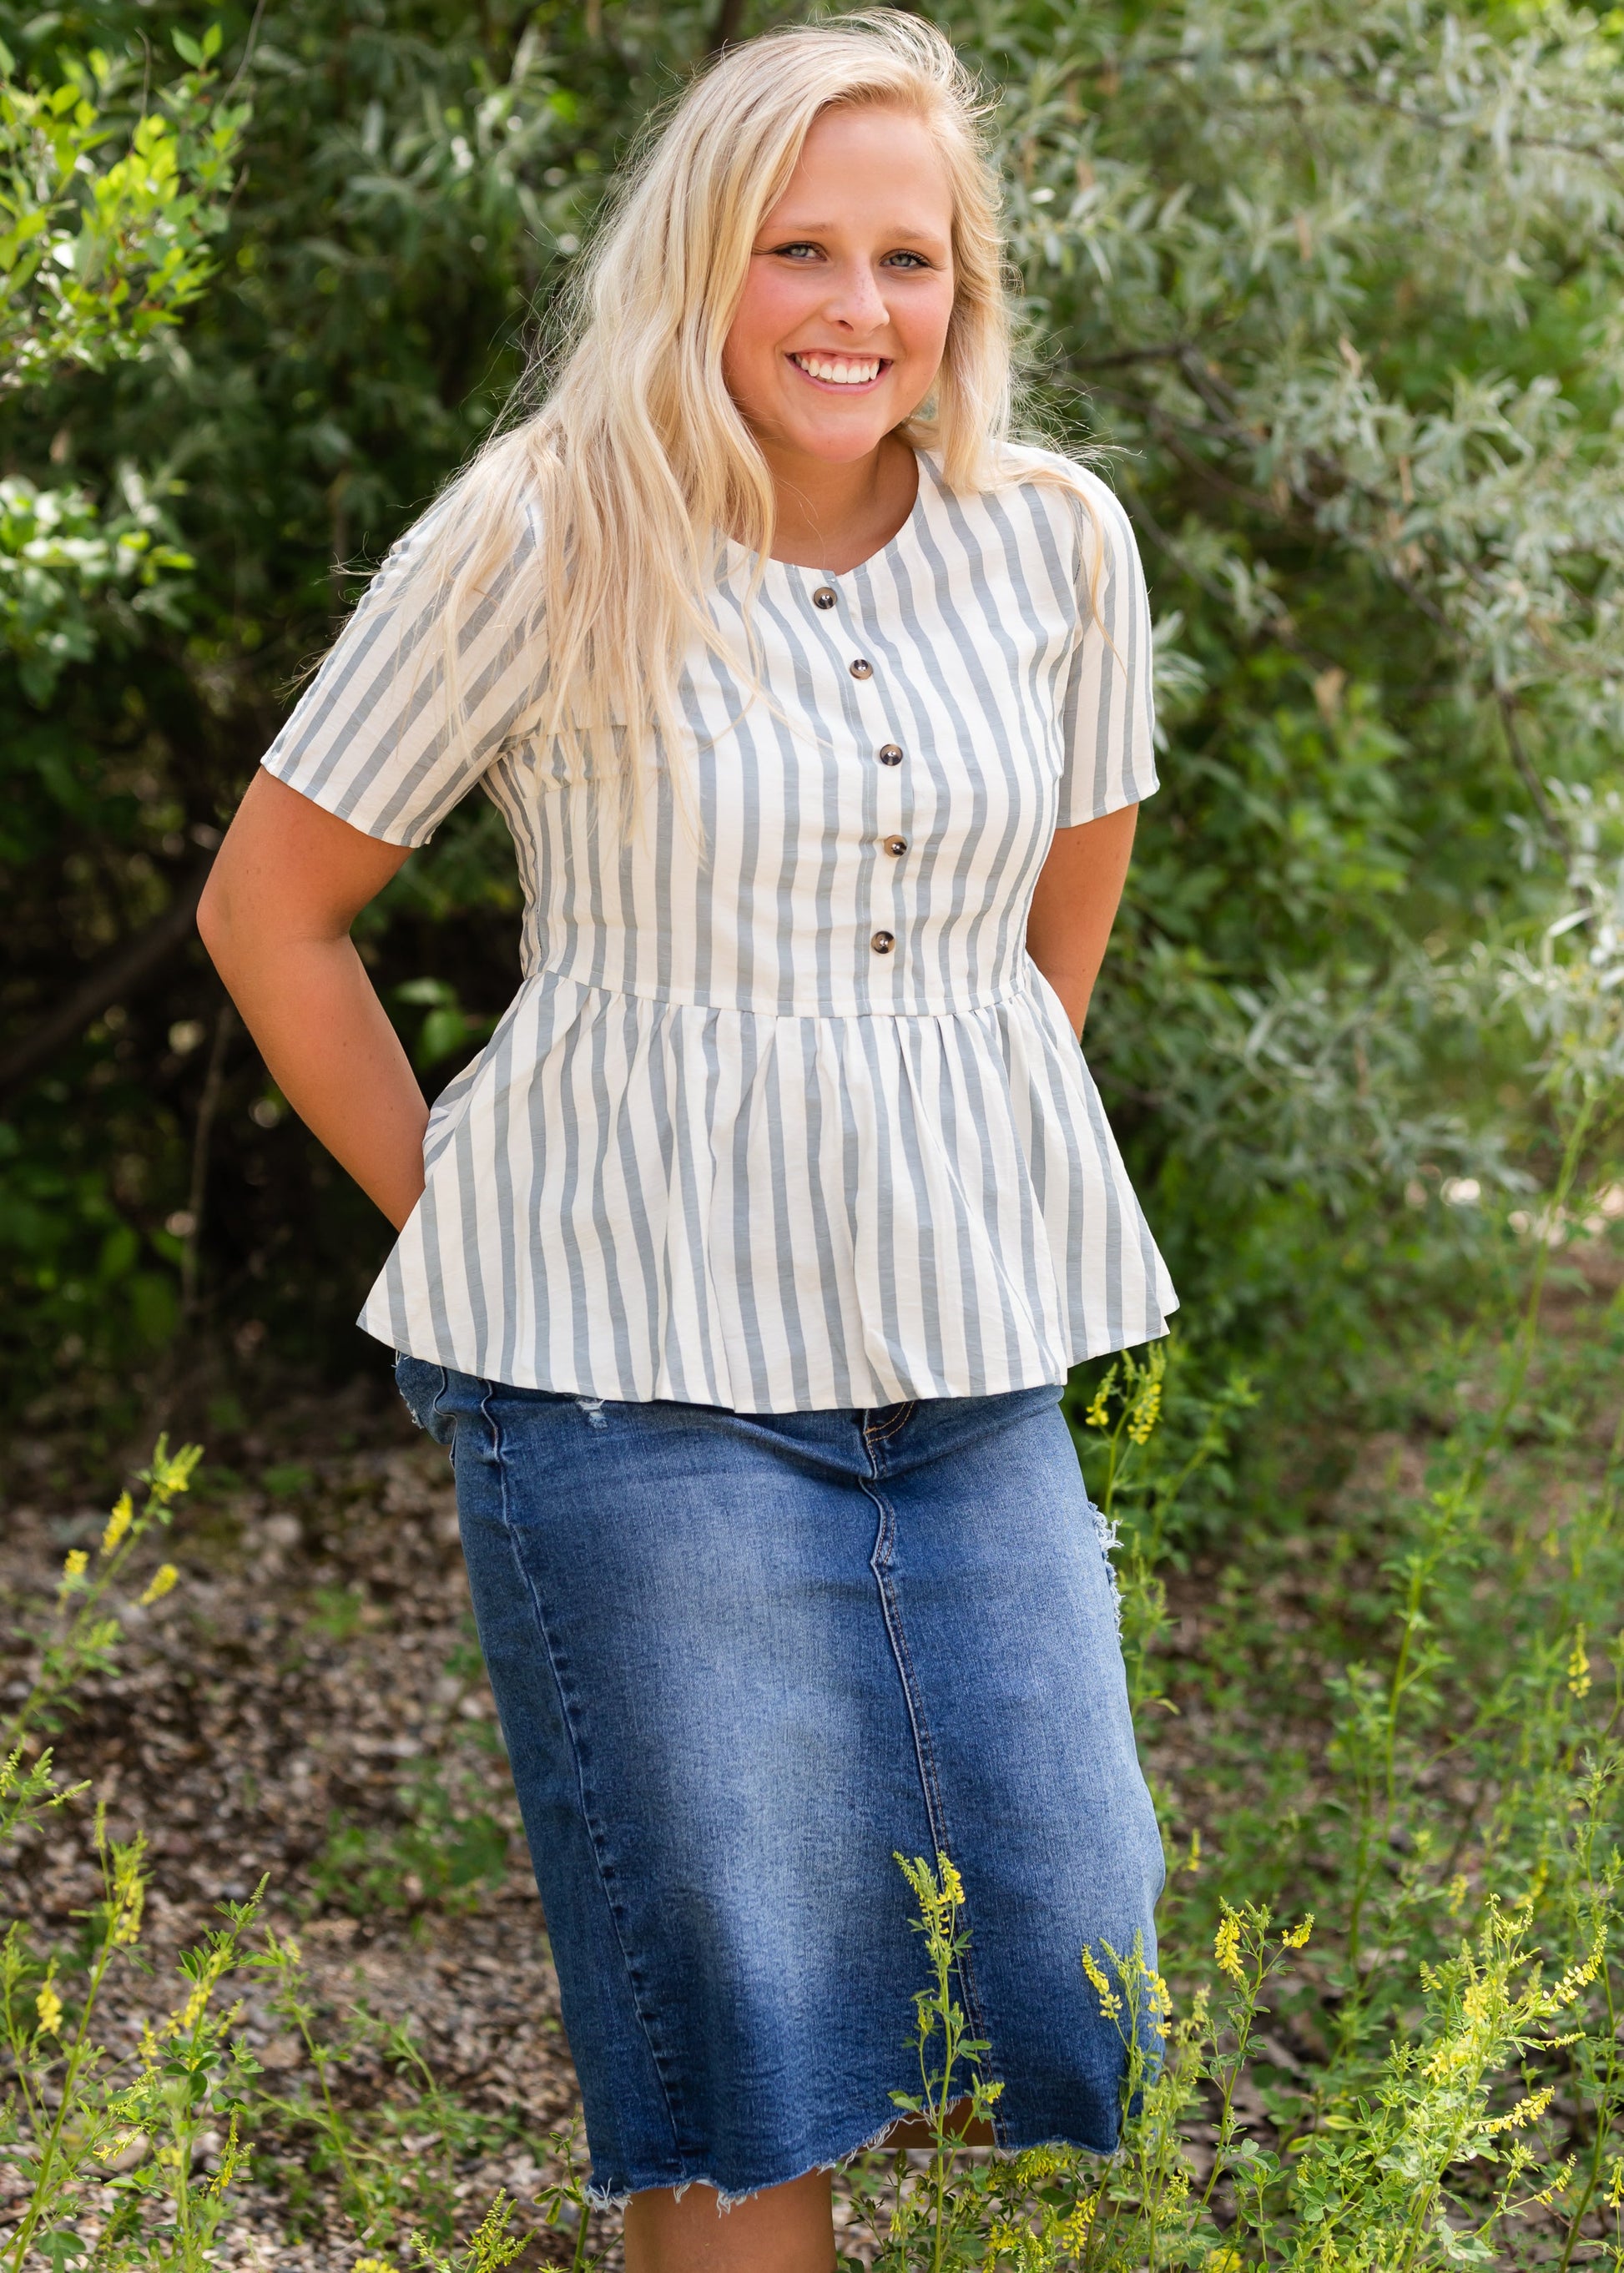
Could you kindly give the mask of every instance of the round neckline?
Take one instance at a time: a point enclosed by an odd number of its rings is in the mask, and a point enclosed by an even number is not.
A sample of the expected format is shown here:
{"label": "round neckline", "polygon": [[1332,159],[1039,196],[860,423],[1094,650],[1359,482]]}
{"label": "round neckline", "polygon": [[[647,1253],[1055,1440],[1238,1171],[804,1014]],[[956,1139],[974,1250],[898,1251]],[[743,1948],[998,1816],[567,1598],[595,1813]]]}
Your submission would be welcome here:
{"label": "round neckline", "polygon": [[[862,560],[838,573],[778,559],[768,554],[763,570],[837,588],[844,581],[874,568],[909,538],[922,518],[926,505],[927,482],[936,480],[929,451],[914,449],[918,472],[915,497],[906,519],[888,541]],[[748,566],[752,557],[733,539],[725,541],[725,573],[731,572],[736,562]]]}

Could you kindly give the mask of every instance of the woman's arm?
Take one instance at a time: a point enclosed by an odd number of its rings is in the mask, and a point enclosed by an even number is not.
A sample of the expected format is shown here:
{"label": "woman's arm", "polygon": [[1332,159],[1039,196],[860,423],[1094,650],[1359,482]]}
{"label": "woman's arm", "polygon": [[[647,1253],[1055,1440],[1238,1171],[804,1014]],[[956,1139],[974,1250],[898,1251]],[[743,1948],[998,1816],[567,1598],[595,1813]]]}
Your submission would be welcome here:
{"label": "woman's arm", "polygon": [[422,1141],[428,1114],[417,1078],[349,935],[353,919],[404,864],[408,849],[367,836],[263,771],[255,776],[217,855],[197,913],[199,934],[276,1083],[304,1121],[397,1227],[404,1225],[423,1189]]}
{"label": "woman's arm", "polygon": [[1080,1037],[1125,880],[1137,822],[1138,806],[1132,803],[1094,821],[1057,830],[1036,885],[1026,934],[1028,952],[1066,1009],[1072,1025]]}

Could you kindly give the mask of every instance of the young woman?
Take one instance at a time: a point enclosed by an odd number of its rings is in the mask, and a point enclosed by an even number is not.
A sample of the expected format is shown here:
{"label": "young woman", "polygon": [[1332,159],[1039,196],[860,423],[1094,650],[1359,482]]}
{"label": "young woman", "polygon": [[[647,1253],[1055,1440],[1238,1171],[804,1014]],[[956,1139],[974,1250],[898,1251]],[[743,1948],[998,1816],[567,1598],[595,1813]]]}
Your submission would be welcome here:
{"label": "young woman", "polygon": [[[1071,1363],[1162,1333],[1173,1299],[1077,1046],[1154,770],[1147,600],[1130,529],[1108,489],[1065,459],[1008,442],[1009,347],[995,197],[968,84],[938,34],[884,13],[770,35],[728,55],[690,88],[605,225],[574,308],[574,341],[539,411],[485,452],[390,558],[264,762],[221,852],[199,919],[209,948],[289,1100],[401,1230],[361,1323],[394,1348],[407,1404],[453,1454],[473,1598],[540,1884],[600,2194],[624,2199],[632,2273],[830,2273],[830,2167],[886,2131],[918,2073],[909,2041],[921,1955],[895,1855],[954,1858],[971,1935],[961,1992],[996,2081],[999,2142],[1114,2144],[1124,2047],[1081,1971],[1083,1945],[1152,1943],[1162,1853],[1129,1723],[1108,1564],[1057,1398]],[[430,1111],[347,935],[354,916],[477,782],[511,825],[526,896],[523,985],[492,1041]]]}

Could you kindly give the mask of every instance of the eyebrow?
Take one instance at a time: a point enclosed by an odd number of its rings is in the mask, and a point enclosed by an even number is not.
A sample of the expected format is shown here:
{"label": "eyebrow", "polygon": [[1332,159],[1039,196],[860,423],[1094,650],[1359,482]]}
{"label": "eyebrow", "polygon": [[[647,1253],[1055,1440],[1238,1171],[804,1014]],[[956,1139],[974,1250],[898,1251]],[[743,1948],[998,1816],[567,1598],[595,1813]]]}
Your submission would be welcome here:
{"label": "eyebrow", "polygon": [[[792,240],[829,235],[840,226],[831,221],[815,221],[780,224],[778,228],[770,228],[764,221],[760,234],[785,240]],[[922,243],[944,243],[948,240],[929,227],[899,224],[881,232],[898,241],[908,240]]]}

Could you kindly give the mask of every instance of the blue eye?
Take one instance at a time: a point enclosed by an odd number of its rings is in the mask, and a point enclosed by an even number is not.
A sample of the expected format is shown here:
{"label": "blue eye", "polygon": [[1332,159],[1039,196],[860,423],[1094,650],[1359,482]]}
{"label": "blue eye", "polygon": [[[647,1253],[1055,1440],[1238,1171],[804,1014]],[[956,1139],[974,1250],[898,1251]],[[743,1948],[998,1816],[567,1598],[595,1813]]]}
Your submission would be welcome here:
{"label": "blue eye", "polygon": [[[809,241],[793,241],[771,248],[772,256],[801,265],[822,257],[823,247]],[[892,266],[906,264],[909,270],[927,269],[930,265],[925,258],[909,249],[899,249],[884,257],[883,265]]]}

